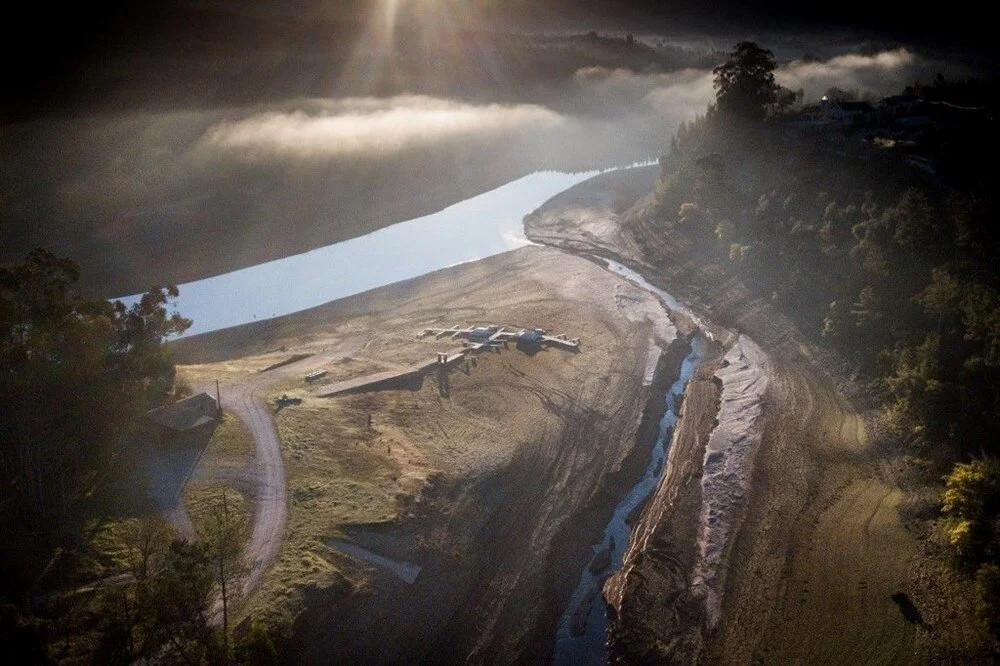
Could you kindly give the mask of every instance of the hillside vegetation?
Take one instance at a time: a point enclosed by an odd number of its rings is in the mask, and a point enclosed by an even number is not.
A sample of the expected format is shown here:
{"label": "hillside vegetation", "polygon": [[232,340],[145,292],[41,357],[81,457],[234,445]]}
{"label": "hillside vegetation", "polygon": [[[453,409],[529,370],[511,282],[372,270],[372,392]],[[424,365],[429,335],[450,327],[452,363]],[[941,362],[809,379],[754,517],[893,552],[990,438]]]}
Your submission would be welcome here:
{"label": "hillside vegetation", "polygon": [[[918,100],[919,109],[902,119],[881,106],[849,120],[829,118],[820,107],[778,110],[779,90],[761,94],[757,88],[774,85],[758,73],[751,95],[737,89],[735,104],[720,91],[718,106],[677,134],[654,192],[624,216],[625,226],[651,243],[678,232],[757,295],[771,302],[817,345],[834,351],[880,412],[883,433],[915,458],[931,479],[949,474],[939,522],[961,568],[977,576],[981,616],[994,630],[997,626],[1000,571],[994,564],[1000,554],[996,533],[1000,487],[995,436],[1000,423],[1000,277],[995,269],[1000,255],[993,235],[996,131],[992,118],[995,88],[982,82],[949,82],[940,76],[933,84],[904,91]],[[719,67],[715,86],[732,84]]]}

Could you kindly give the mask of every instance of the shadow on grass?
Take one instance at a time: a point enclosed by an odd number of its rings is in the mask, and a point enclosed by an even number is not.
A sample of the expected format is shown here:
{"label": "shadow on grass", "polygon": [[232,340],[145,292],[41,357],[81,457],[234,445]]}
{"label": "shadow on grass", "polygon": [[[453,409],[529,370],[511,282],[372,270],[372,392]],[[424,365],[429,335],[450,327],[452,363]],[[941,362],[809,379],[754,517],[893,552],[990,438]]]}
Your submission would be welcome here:
{"label": "shadow on grass", "polygon": [[925,622],[919,610],[906,593],[898,592],[891,596],[892,601],[897,605],[900,611],[906,620],[912,624],[925,628],[930,628]]}

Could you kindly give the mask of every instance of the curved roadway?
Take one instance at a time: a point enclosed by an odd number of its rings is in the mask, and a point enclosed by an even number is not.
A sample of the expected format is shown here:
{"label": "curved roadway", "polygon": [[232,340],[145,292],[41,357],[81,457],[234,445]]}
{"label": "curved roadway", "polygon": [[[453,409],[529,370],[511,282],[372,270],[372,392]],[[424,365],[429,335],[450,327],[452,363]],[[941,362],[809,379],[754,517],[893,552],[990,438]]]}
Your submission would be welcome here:
{"label": "curved roadway", "polygon": [[257,469],[258,487],[257,507],[254,516],[253,527],[246,554],[249,571],[244,584],[244,593],[248,593],[258,584],[263,573],[278,555],[283,538],[287,515],[285,473],[282,460],[280,443],[270,408],[259,394],[268,382],[255,377],[241,384],[226,386],[222,396],[222,406],[236,415],[249,429],[255,441],[255,465]]}
{"label": "curved roadway", "polygon": [[[287,515],[287,490],[280,441],[271,410],[264,397],[268,388],[276,382],[291,376],[303,376],[312,370],[359,349],[365,340],[351,338],[337,345],[337,352],[313,355],[265,373],[257,373],[240,382],[221,386],[221,406],[236,415],[252,434],[255,444],[254,463],[257,493],[257,506],[254,516],[252,529],[245,556],[248,566],[248,573],[244,586],[244,595],[249,594],[259,583],[264,572],[277,559],[283,539]],[[196,390],[214,394],[215,385],[200,387]]]}

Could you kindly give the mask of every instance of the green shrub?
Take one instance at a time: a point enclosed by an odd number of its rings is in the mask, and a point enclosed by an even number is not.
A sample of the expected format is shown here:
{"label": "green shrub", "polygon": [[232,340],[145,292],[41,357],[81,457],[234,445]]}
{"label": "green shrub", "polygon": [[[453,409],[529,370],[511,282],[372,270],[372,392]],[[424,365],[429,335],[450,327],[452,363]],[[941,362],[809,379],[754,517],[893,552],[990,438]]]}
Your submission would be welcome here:
{"label": "green shrub", "polygon": [[946,480],[942,511],[949,521],[949,539],[959,557],[974,566],[991,554],[997,554],[996,535],[992,525],[1000,501],[1000,465],[992,459],[978,459],[967,463],[956,464]]}

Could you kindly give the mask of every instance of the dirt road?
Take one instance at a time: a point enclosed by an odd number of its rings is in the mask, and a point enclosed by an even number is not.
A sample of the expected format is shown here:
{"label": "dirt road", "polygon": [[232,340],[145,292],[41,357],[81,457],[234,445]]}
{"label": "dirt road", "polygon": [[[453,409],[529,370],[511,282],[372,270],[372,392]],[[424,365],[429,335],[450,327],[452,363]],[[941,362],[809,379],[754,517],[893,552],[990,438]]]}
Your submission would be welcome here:
{"label": "dirt road", "polygon": [[244,594],[248,593],[256,586],[267,567],[277,556],[281,545],[287,514],[285,475],[278,435],[271,414],[271,410],[260,395],[262,384],[271,382],[253,379],[242,384],[227,387],[222,399],[223,407],[233,412],[252,432],[256,446],[255,461],[258,472],[257,506],[250,540],[247,547],[246,558],[249,565],[249,572],[244,584]]}
{"label": "dirt road", "polygon": [[[268,566],[274,562],[280,551],[287,518],[287,499],[286,480],[279,438],[272,414],[272,409],[264,397],[272,385],[302,371],[302,367],[326,360],[309,357],[268,372],[255,374],[241,381],[223,384],[220,391],[222,407],[236,415],[250,431],[256,444],[253,458],[256,506],[251,534],[245,556],[249,569],[244,585],[244,595],[248,594],[257,586]],[[214,392],[214,385],[200,386],[196,391]]]}
{"label": "dirt road", "polygon": [[[254,376],[242,382],[222,385],[220,393],[222,407],[236,415],[251,432],[255,443],[253,462],[256,506],[251,533],[245,556],[249,571],[244,584],[244,595],[256,587],[264,571],[276,558],[280,549],[287,515],[285,474],[282,460],[280,443],[271,412],[262,395],[264,389],[276,379],[272,376],[266,377]],[[214,384],[196,387],[195,392],[216,393]],[[186,511],[182,510],[183,518],[171,520],[174,524],[191,523]]]}

